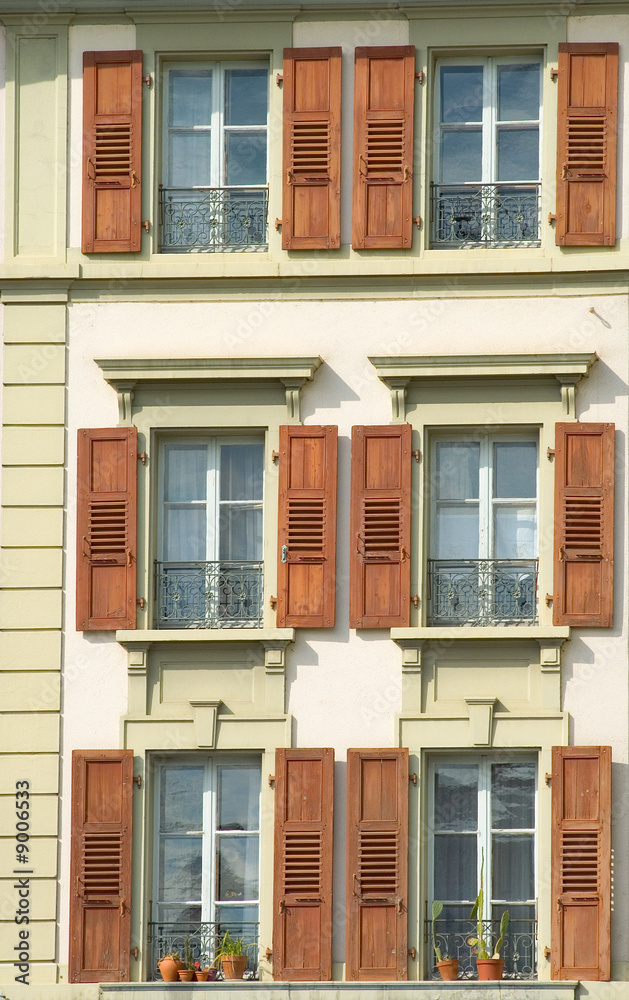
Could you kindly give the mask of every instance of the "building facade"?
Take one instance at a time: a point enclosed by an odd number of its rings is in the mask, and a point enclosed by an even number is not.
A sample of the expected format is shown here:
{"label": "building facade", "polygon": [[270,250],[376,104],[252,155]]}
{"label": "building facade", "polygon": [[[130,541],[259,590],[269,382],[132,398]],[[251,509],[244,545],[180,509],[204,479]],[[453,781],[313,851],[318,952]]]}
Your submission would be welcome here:
{"label": "building facade", "polygon": [[[163,953],[189,945],[200,964],[211,961],[225,931],[244,940],[248,975],[277,997],[303,982],[360,995],[362,981],[432,994],[439,976],[432,943],[459,960],[460,991],[476,975],[475,936],[495,946],[505,910],[504,977],[525,996],[616,998],[629,983],[629,800],[625,518],[629,296],[629,214],[622,181],[628,148],[624,123],[629,11],[628,3],[360,2],[85,0],[0,1],[0,161],[4,162],[0,297],[3,336],[2,545],[0,988],[8,998],[141,997]],[[469,918],[482,879],[481,928]]]}

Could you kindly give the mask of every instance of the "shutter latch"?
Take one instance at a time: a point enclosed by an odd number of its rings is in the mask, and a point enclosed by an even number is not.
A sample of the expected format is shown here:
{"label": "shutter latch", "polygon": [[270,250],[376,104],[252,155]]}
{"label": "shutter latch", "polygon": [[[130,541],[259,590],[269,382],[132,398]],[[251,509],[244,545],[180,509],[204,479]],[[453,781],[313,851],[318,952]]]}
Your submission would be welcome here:
{"label": "shutter latch", "polygon": [[281,562],[286,564],[287,560],[287,545],[282,545],[281,554]]}

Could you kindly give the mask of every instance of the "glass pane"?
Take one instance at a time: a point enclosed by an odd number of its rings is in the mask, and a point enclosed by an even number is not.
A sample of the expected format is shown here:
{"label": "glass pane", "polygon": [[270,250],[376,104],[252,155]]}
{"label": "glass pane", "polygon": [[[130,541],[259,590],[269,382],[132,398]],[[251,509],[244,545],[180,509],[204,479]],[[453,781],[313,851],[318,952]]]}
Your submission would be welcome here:
{"label": "glass pane", "polygon": [[217,827],[221,830],[257,830],[259,826],[260,767],[256,765],[232,766],[227,765],[218,767],[218,806]]}
{"label": "glass pane", "polygon": [[479,513],[477,503],[468,505],[457,505],[439,506],[437,513],[436,540],[436,546],[435,559],[477,559],[479,543]]}
{"label": "glass pane", "polygon": [[225,125],[266,125],[267,121],[268,95],[268,73],[266,69],[231,69],[225,71]]}
{"label": "glass pane", "polygon": [[202,909],[200,905],[193,905],[189,906],[159,906],[158,911],[158,920],[165,923],[174,923],[178,924],[187,923],[197,924],[201,922]]}
{"label": "glass pane", "polygon": [[478,181],[482,180],[482,135],[480,130],[467,130],[442,132],[441,140],[441,176],[440,180],[442,184],[455,184]]}
{"label": "glass pane", "polygon": [[510,900],[508,907],[503,904],[494,904],[492,907],[492,919],[499,923],[502,913],[505,909],[509,909],[510,916],[509,927],[510,934],[523,933],[531,933],[530,921],[535,920],[536,916],[536,909],[535,904],[515,904]]}
{"label": "glass pane", "polygon": [[221,508],[220,521],[220,549],[219,558],[227,560],[262,560],[262,547],[263,513],[261,504],[256,507],[233,507],[222,504]]}
{"label": "glass pane", "polygon": [[168,767],[161,768],[160,783],[160,828],[161,832],[200,831],[203,826],[202,816],[204,767]]}
{"label": "glass pane", "polygon": [[535,441],[529,442],[503,442],[494,444],[494,497],[501,498],[536,498],[537,452],[537,445]]}
{"label": "glass pane", "polygon": [[532,64],[498,66],[498,117],[500,121],[511,121],[534,120],[539,119],[540,67],[538,63]]}
{"label": "glass pane", "polygon": [[206,508],[202,507],[175,507],[167,508],[164,513],[164,526],[163,557],[165,561],[177,561],[188,562],[206,559]]}
{"label": "glass pane", "polygon": [[494,834],[492,840],[492,898],[504,900],[533,899],[535,895],[534,882],[534,838],[532,834],[516,835]]}
{"label": "glass pane", "polygon": [[494,547],[493,558],[498,559],[532,559],[537,557],[536,509],[531,505],[519,507],[515,506],[499,506],[494,508]]}
{"label": "glass pane", "polygon": [[539,176],[539,132],[537,128],[523,129],[516,129],[500,128],[498,132],[498,173],[497,180],[502,181],[537,180]]}
{"label": "glass pane", "polygon": [[511,762],[492,765],[492,828],[497,829],[533,829],[535,825],[535,766],[533,762],[523,763]]}
{"label": "glass pane", "polygon": [[265,184],[267,177],[266,171],[267,153],[267,139],[266,132],[225,132],[225,185]]}
{"label": "glass pane", "polygon": [[259,840],[258,836],[242,836],[238,837],[219,835],[217,839],[217,861],[218,875],[217,898],[222,901],[253,900],[258,899],[258,874]]}
{"label": "glass pane", "polygon": [[170,90],[169,125],[174,126],[198,126],[209,125],[211,121],[212,97],[212,69],[180,69],[169,71]]}
{"label": "glass pane", "polygon": [[220,923],[223,928],[229,929],[231,937],[242,937],[245,943],[251,943],[256,930],[248,925],[259,920],[259,909],[257,905],[243,906],[237,906],[216,905],[216,921]]}
{"label": "glass pane", "polygon": [[475,834],[464,834],[446,835],[436,834],[434,840],[434,888],[435,898],[442,900],[474,900],[477,892],[476,882],[477,864],[477,839]]}
{"label": "glass pane", "polygon": [[220,452],[220,500],[262,500],[263,478],[263,444],[238,444],[222,445]]}
{"label": "glass pane", "polygon": [[435,785],[434,790],[435,812],[434,821],[435,831],[476,831],[478,819],[478,766],[473,764],[442,763],[435,766]]}
{"label": "glass pane", "polygon": [[200,133],[171,133],[169,139],[169,165],[168,180],[169,186],[189,188],[197,186],[211,186],[211,169],[210,165],[211,147],[211,135],[208,131]]}
{"label": "glass pane", "polygon": [[161,838],[159,856],[159,898],[165,901],[201,901],[202,849],[201,837],[183,837]]}
{"label": "glass pane", "polygon": [[441,122],[481,122],[483,107],[483,66],[443,66],[441,70]]}
{"label": "glass pane", "polygon": [[457,500],[468,499],[479,499],[479,476],[480,444],[476,442],[463,443],[459,442],[438,442],[436,448],[436,477],[435,481],[436,495],[439,499]]}
{"label": "glass pane", "polygon": [[164,485],[165,497],[167,501],[183,502],[206,499],[208,454],[206,444],[166,444],[164,450],[165,462]]}

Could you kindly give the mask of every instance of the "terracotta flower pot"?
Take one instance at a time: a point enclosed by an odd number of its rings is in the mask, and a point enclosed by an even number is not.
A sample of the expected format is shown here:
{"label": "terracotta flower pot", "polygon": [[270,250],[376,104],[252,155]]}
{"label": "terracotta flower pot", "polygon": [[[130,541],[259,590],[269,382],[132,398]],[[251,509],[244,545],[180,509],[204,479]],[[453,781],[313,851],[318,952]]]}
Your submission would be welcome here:
{"label": "terracotta flower pot", "polygon": [[497,959],[492,958],[488,959],[476,959],[478,974],[479,981],[501,980],[503,975],[504,959]]}
{"label": "terracotta flower pot", "polygon": [[196,970],[195,972],[196,980],[200,982],[213,981],[216,979],[216,969],[207,969],[203,970]]}
{"label": "terracotta flower pot", "polygon": [[179,981],[178,971],[182,968],[182,963],[180,960],[176,960],[169,957],[164,957],[158,961],[158,965],[163,981],[168,982],[175,982]]}
{"label": "terracotta flower pot", "polygon": [[458,959],[446,959],[436,963],[443,981],[455,981],[458,977]]}
{"label": "terracotta flower pot", "polygon": [[180,969],[178,974],[181,981],[185,982],[189,982],[193,980],[195,975],[194,970],[188,969]]}
{"label": "terracotta flower pot", "polygon": [[247,963],[247,955],[222,955],[221,960],[225,980],[243,979]]}

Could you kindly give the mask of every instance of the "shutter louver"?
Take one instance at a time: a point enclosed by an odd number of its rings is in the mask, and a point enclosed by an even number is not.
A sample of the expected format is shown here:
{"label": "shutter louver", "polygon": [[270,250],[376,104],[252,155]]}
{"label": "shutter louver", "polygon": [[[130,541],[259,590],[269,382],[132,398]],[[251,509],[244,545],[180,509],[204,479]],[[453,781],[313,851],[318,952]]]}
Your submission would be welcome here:
{"label": "shutter louver", "polygon": [[408,784],[408,749],[389,750],[349,750],[347,758],[347,821],[346,978],[350,981],[407,980]]}
{"label": "shutter louver", "polygon": [[77,630],[132,629],[136,626],[137,444],[137,430],[134,426],[108,429],[81,429],[78,433],[77,481]]}
{"label": "shutter louver", "polygon": [[83,181],[82,252],[89,253],[134,252],[141,248],[142,51],[85,52],[83,74]]}
{"label": "shutter louver", "polygon": [[611,747],[554,747],[552,779],[552,926],[551,975],[554,980],[606,981],[610,979],[611,859]]}
{"label": "shutter louver", "polygon": [[278,600],[277,627],[333,627],[335,615],[337,442],[338,430],[336,426],[313,426],[285,425],[280,428]]}
{"label": "shutter louver", "polygon": [[275,842],[274,887],[273,974],[275,980],[312,981],[330,981],[332,974],[332,888],[334,752],[330,749],[277,749],[276,754],[275,777]]}
{"label": "shutter louver", "polygon": [[553,624],[574,625],[610,627],[613,620],[614,455],[614,424],[560,423],[556,425],[555,468],[555,574],[553,604]]}
{"label": "shutter louver", "polygon": [[282,249],[334,249],[340,246],[341,47],[324,48],[284,49],[283,97],[284,163]]}
{"label": "shutter louver", "polygon": [[129,980],[131,888],[133,759],[133,751],[77,751],[72,754],[72,831],[70,941],[70,981],[74,983],[125,982]]}
{"label": "shutter louver", "polygon": [[384,249],[407,248],[412,246],[412,201],[415,50],[413,46],[359,47],[355,52],[353,203],[353,226],[352,245],[354,249],[380,248]]}
{"label": "shutter louver", "polygon": [[352,454],[350,532],[350,628],[377,628],[410,625],[410,513],[411,491],[411,425],[403,425],[357,426],[352,429]]}
{"label": "shutter louver", "polygon": [[559,43],[558,139],[556,237],[556,244],[566,246],[598,246],[615,244],[618,73],[619,47],[617,43]]}

